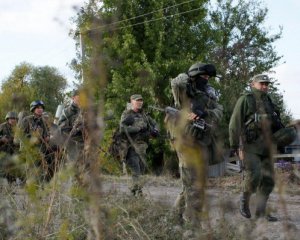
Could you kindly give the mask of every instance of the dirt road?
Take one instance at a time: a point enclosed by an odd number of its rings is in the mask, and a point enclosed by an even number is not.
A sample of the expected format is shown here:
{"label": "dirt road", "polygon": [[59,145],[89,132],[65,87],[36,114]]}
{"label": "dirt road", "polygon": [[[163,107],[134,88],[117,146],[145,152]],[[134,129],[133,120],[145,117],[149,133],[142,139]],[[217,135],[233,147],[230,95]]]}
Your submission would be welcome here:
{"label": "dirt road", "polygon": [[[213,228],[220,225],[220,221],[224,221],[224,223],[245,232],[246,228],[249,235],[244,238],[246,239],[299,239],[300,235],[300,194],[291,192],[282,194],[278,193],[279,189],[276,187],[269,200],[269,207],[271,210],[273,215],[278,217],[279,221],[277,222],[268,222],[264,219],[258,219],[253,218],[249,220],[244,218],[240,215],[238,207],[239,201],[239,191],[233,187],[214,187],[211,183],[207,190],[207,200],[209,212],[209,224],[211,228]],[[162,180],[163,184],[161,184],[159,179],[153,182],[151,178],[144,188],[145,196],[150,200],[162,203],[171,208],[178,194],[181,190],[179,182],[173,181],[173,184],[168,183],[164,180]],[[128,186],[130,179],[127,177],[122,177],[121,180],[115,181],[112,180],[104,181],[103,188],[105,193],[121,195],[124,194],[129,194]],[[251,199],[250,206],[252,214],[255,212],[255,194]]]}

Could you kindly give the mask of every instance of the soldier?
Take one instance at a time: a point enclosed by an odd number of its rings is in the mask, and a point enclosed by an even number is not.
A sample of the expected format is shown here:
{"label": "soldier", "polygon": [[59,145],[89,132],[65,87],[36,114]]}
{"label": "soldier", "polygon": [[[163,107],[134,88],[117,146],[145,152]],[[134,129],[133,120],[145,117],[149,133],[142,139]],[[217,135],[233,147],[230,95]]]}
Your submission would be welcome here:
{"label": "soldier", "polygon": [[[6,115],[5,119],[6,121],[0,125],[0,158],[1,156],[0,162],[1,160],[0,167],[0,176],[2,175],[8,179],[10,181],[14,180],[14,177],[12,173],[11,175],[10,169],[11,171],[13,166],[12,166],[10,161],[11,157],[15,152],[16,150],[16,146],[14,143],[14,128],[16,125],[18,117],[16,112],[8,112]],[[4,174],[1,173],[4,172]]]}
{"label": "soldier", "polygon": [[46,152],[46,156],[47,162],[49,165],[49,175],[53,177],[54,172],[58,169],[59,162],[60,150],[59,146],[62,144],[62,140],[60,128],[53,122],[53,118],[51,114],[47,112],[43,112],[42,116],[46,124],[49,131],[50,140],[49,141],[49,147]]}
{"label": "soldier", "polygon": [[158,132],[155,121],[151,117],[146,115],[142,108],[143,104],[143,97],[139,94],[135,94],[130,97],[130,105],[122,114],[120,122],[120,131],[122,135],[122,154],[123,158],[122,160],[126,162],[130,168],[132,172],[132,186],[129,188],[134,196],[142,196],[143,181],[139,177],[144,173],[146,166],[146,152],[150,136],[157,136]]}
{"label": "soldier", "polygon": [[0,126],[0,150],[1,152],[5,152],[9,154],[13,154],[15,151],[15,146],[13,141],[14,137],[13,129],[16,125],[17,123],[18,117],[16,112],[8,112],[5,118],[6,122],[2,123]]}
{"label": "soldier", "polygon": [[251,80],[251,92],[242,95],[238,100],[232,114],[229,125],[229,135],[230,145],[234,152],[238,152],[238,149],[242,150],[239,155],[241,160],[243,160],[244,169],[242,187],[242,193],[240,199],[240,212],[243,217],[247,218],[251,218],[251,213],[249,207],[249,203],[251,194],[256,192],[256,208],[255,217],[264,217],[269,221],[277,221],[276,217],[272,216],[266,210],[266,206],[268,198],[274,187],[274,165],[272,159],[272,152],[278,147],[282,147],[288,144],[294,140],[297,134],[294,127],[285,128],[282,124],[280,118],[280,114],[268,94],[270,80],[268,76],[263,74],[255,75]]}
{"label": "soldier", "polygon": [[77,163],[77,161],[83,161],[84,139],[85,141],[84,130],[84,125],[83,118],[80,107],[80,101],[79,90],[73,90],[71,95],[72,99],[72,103],[63,110],[61,115],[58,121],[58,125],[60,128],[63,135],[65,135],[66,140],[65,140],[67,156],[68,161]]}
{"label": "soldier", "polygon": [[220,162],[219,150],[216,145],[216,128],[222,116],[223,107],[217,103],[217,97],[215,89],[208,84],[209,79],[216,76],[216,70],[213,64],[196,63],[189,68],[188,74],[182,73],[172,80],[171,84],[175,105],[177,108],[181,109],[178,119],[172,119],[166,115],[166,120],[179,161],[179,167],[183,189],[176,199],[175,206],[180,221],[186,221],[196,225],[201,219],[201,215],[204,202],[205,187],[207,174],[207,166],[212,163]]}
{"label": "soldier", "polygon": [[[25,135],[26,138],[30,139],[30,142],[34,144],[42,154],[42,162],[37,163],[42,165],[44,169],[43,175],[44,174],[48,179],[48,165],[52,163],[46,162],[45,163],[46,158],[45,158],[49,151],[50,146],[49,145],[50,136],[48,128],[46,123],[42,116],[45,108],[44,102],[40,100],[35,100],[37,101],[33,101],[30,105],[30,110],[32,113],[32,115],[27,116],[23,118],[19,126]],[[22,148],[22,141],[21,143],[21,150]]]}

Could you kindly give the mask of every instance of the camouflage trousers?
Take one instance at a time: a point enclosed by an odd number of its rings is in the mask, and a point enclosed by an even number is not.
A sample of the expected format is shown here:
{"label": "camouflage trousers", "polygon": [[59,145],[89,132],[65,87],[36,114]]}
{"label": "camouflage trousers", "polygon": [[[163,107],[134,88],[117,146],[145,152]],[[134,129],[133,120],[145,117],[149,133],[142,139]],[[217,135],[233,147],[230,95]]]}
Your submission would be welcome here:
{"label": "camouflage trousers", "polygon": [[75,177],[80,183],[82,180],[83,174],[87,171],[88,167],[86,164],[84,152],[84,143],[71,140],[68,144],[66,148],[66,152],[67,164],[74,167]]}
{"label": "camouflage trousers", "polygon": [[71,162],[75,162],[82,161],[83,155],[84,144],[83,143],[79,143],[74,141],[70,141],[70,142],[67,147],[66,152],[67,150],[67,160]]}
{"label": "camouflage trousers", "polygon": [[274,181],[274,164],[271,157],[261,156],[260,155],[248,152],[244,152],[244,167],[245,167],[243,175],[242,188],[243,192],[255,193],[263,196],[268,197],[272,191],[274,187],[275,182]]}
{"label": "camouflage trousers", "polygon": [[186,168],[180,167],[180,171],[182,183],[182,192],[178,196],[175,202],[175,208],[178,215],[188,222],[190,222],[193,224],[198,224],[203,216],[203,209],[205,194],[205,181],[206,183],[205,177],[200,177],[195,169],[190,168]]}
{"label": "camouflage trousers", "polygon": [[129,167],[131,171],[132,177],[132,182],[130,188],[130,189],[134,195],[141,193],[144,185],[144,181],[141,176],[144,174],[145,170],[146,167],[144,162],[146,158],[146,150],[147,146],[140,146],[135,148],[131,147],[128,150],[126,158],[126,163]]}

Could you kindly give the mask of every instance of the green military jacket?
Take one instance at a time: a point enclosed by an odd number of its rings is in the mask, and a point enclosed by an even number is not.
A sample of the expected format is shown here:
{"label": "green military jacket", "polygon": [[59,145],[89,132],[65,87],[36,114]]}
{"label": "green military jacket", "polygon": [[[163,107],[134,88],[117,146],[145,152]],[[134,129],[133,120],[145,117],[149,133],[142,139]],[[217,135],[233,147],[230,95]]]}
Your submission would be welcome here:
{"label": "green military jacket", "polygon": [[238,100],[235,106],[230,120],[229,127],[229,138],[230,146],[235,149],[242,145],[244,150],[244,151],[264,155],[268,155],[272,142],[272,134],[278,130],[273,116],[278,114],[276,107],[267,93],[258,90],[253,88],[250,93],[243,94]]}
{"label": "green military jacket", "polygon": [[[7,152],[5,153],[13,154],[15,150],[15,146],[13,141],[14,139],[14,135],[12,126],[7,122],[5,122],[0,125],[0,151]],[[5,141],[4,139],[5,137]]]}
{"label": "green military jacket", "polygon": [[58,121],[58,125],[60,128],[62,133],[69,135],[70,133],[70,137],[74,140],[78,142],[84,142],[84,134],[83,132],[84,128],[83,119],[80,108],[75,104],[73,102],[72,104],[65,108],[62,113]]}

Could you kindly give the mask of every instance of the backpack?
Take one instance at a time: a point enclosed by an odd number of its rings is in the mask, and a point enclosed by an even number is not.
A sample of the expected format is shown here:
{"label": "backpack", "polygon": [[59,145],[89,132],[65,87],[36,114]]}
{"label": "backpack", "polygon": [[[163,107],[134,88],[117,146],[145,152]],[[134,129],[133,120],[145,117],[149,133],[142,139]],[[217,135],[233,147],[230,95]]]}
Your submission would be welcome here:
{"label": "backpack", "polygon": [[127,154],[128,148],[128,144],[126,140],[125,141],[123,135],[120,131],[119,127],[117,127],[113,133],[112,137],[112,141],[109,147],[108,151],[109,153],[113,158],[118,160],[122,162],[123,161],[125,160]]}

